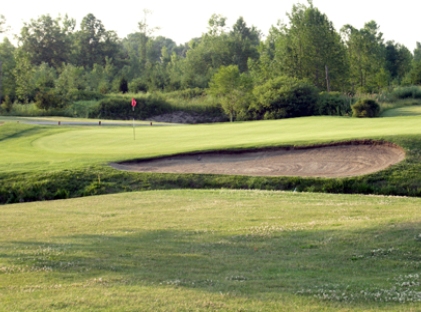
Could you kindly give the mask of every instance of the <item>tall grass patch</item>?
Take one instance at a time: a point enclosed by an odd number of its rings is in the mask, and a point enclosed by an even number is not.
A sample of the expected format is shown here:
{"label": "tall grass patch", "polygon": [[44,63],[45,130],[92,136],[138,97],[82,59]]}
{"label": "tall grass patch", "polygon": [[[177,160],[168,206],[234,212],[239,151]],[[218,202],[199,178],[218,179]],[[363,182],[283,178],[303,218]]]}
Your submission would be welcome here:
{"label": "tall grass patch", "polygon": [[398,99],[409,99],[407,98],[416,99],[421,99],[421,87],[417,86],[408,86],[404,87],[398,87],[393,89],[392,94],[393,96]]}

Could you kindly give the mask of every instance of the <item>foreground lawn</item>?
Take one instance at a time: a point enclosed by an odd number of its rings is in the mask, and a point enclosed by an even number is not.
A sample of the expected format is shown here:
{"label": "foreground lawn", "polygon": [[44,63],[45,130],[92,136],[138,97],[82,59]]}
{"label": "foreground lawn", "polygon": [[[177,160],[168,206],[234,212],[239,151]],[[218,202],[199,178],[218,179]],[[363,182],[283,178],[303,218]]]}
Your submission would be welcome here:
{"label": "foreground lawn", "polygon": [[174,190],[112,195],[58,201],[29,203],[0,206],[2,221],[0,231],[0,311],[40,311],[51,310],[74,311],[350,311],[384,310],[397,311],[417,311],[421,309],[421,230],[421,199],[349,195],[308,194],[285,192],[211,190]]}

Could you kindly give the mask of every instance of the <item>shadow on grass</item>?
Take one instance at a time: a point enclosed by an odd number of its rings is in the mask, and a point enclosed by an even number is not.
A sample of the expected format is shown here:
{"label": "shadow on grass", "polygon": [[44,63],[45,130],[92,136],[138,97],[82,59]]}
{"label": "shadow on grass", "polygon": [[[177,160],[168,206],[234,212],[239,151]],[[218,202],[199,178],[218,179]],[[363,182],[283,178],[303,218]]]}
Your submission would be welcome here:
{"label": "shadow on grass", "polygon": [[324,301],[366,306],[415,302],[421,302],[421,277],[417,275],[421,268],[421,254],[420,223],[392,224],[357,231],[331,230],[306,230],[298,228],[279,228],[272,226],[245,228],[246,235],[222,235],[215,232],[198,231],[161,230],[146,232],[135,232],[123,229],[111,235],[83,235],[53,238],[48,242],[14,242],[2,247],[8,251],[0,256],[5,261],[30,268],[34,271],[52,272],[56,278],[70,278],[75,281],[99,278],[111,284],[123,279],[126,284],[159,285],[170,287],[194,288],[210,292],[233,292],[238,295],[254,298],[271,293],[278,292],[315,297]]}
{"label": "shadow on grass", "polygon": [[2,130],[0,133],[0,142],[5,140],[14,139],[22,137],[26,137],[32,135],[45,132],[45,128],[41,127],[26,125],[16,123],[9,123],[2,126]]}

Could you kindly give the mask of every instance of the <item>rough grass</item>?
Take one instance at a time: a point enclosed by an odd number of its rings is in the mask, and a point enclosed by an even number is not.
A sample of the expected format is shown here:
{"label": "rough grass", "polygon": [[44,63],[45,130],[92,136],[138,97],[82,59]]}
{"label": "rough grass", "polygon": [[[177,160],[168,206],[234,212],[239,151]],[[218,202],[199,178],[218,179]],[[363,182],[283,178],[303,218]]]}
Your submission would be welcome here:
{"label": "rough grass", "polygon": [[421,199],[350,195],[304,194],[288,192],[207,190],[176,190],[113,195],[69,200],[18,204],[0,207],[2,222],[0,229],[0,311],[42,311],[51,310],[74,311],[288,311],[408,311],[421,309],[420,243]]}

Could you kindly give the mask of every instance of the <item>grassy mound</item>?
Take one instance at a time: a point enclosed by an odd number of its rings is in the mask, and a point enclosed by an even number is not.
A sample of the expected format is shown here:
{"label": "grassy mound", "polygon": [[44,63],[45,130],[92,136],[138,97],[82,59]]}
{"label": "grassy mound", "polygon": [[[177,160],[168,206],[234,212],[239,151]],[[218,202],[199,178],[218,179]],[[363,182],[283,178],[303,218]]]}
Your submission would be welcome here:
{"label": "grassy mound", "polygon": [[2,222],[0,229],[0,265],[2,310],[42,311],[51,310],[78,311],[112,311],[116,310],[165,311],[217,310],[228,311],[338,311],[419,310],[421,306],[420,245],[421,199],[348,195],[306,194],[286,192],[211,190],[175,190],[112,195],[59,201],[28,203],[0,207]]}

